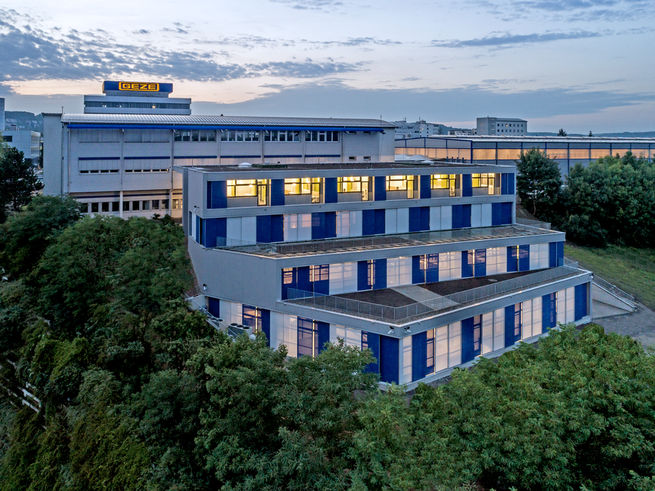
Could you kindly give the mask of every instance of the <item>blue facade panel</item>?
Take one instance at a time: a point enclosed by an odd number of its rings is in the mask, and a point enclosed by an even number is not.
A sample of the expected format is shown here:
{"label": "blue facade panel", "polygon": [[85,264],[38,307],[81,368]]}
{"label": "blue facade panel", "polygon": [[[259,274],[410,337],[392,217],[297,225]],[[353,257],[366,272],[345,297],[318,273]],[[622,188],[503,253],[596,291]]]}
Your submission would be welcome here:
{"label": "blue facade panel", "polygon": [[409,232],[412,232],[429,230],[429,221],[430,207],[413,207],[409,209]]}
{"label": "blue facade panel", "polygon": [[318,353],[322,352],[325,348],[325,344],[329,342],[329,327],[330,327],[329,323],[322,322],[318,321],[315,321],[316,328],[318,332]]}
{"label": "blue facade panel", "polygon": [[362,210],[362,235],[385,234],[385,209],[379,209],[377,210]]}
{"label": "blue facade panel", "polygon": [[472,196],[472,175],[470,174],[462,174],[462,196],[467,197]]}
{"label": "blue facade panel", "polygon": [[556,296],[555,292],[547,295],[542,296],[542,332],[546,332],[550,329],[556,326],[557,311]]}
{"label": "blue facade panel", "polygon": [[256,217],[256,239],[257,243],[266,243],[283,241],[283,215],[264,215]]}
{"label": "blue facade panel", "polygon": [[471,204],[467,204],[463,205],[452,205],[452,229],[471,227]]}
{"label": "blue facade panel", "polygon": [[331,238],[336,237],[336,212],[317,212],[312,214],[312,240]]}
{"label": "blue facade panel", "polygon": [[554,267],[563,266],[564,262],[564,242],[549,242],[549,267]]}
{"label": "blue facade panel", "polygon": [[530,267],[529,246],[528,244],[518,246],[518,271],[529,271]]}
{"label": "blue facade panel", "polygon": [[421,256],[412,256],[412,284],[420,284],[425,282],[425,277],[424,272],[421,268]]}
{"label": "blue facade panel", "polygon": [[202,244],[202,228],[202,224],[203,220],[198,216],[196,216],[196,221],[195,236],[194,238],[196,242]]}
{"label": "blue facade panel", "polygon": [[431,198],[431,175],[420,175],[420,199],[427,199]]}
{"label": "blue facade panel", "polygon": [[586,284],[576,285],[574,291],[574,320],[577,321],[588,315],[588,284],[584,283]]}
{"label": "blue facade panel", "polygon": [[512,173],[502,173],[501,176],[501,194],[506,195],[513,195],[515,192],[515,175]]}
{"label": "blue facade panel", "polygon": [[506,202],[504,203],[492,203],[492,226],[506,225],[512,223],[512,202]]}
{"label": "blue facade panel", "polygon": [[208,303],[207,308],[209,313],[215,317],[220,318],[220,303],[219,299],[211,297],[207,297]]}
{"label": "blue facade panel", "polygon": [[284,205],[285,201],[284,196],[284,179],[271,179],[271,206],[280,206]]}
{"label": "blue facade panel", "polygon": [[380,335],[380,356],[379,360],[380,376],[381,381],[391,383],[399,383],[399,341],[397,338],[393,338]]}
{"label": "blue facade panel", "polygon": [[466,278],[473,277],[474,271],[474,251],[461,251],[461,272],[462,278]]}
{"label": "blue facade panel", "polygon": [[205,219],[201,221],[203,229],[201,235],[203,240],[202,245],[208,247],[224,246],[226,243],[226,218],[214,218],[212,219]]}
{"label": "blue facade panel", "polygon": [[425,254],[425,279],[426,283],[433,283],[439,281],[439,254],[437,253]]}
{"label": "blue facade panel", "polygon": [[427,332],[422,332],[412,336],[412,382],[424,378],[427,372],[426,368],[427,356]]}
{"label": "blue facade panel", "polygon": [[325,178],[324,183],[325,181],[325,203],[336,203],[338,200],[337,181],[337,177],[333,178]]}
{"label": "blue facade panel", "polygon": [[375,373],[379,373],[380,369],[380,363],[379,365],[380,355],[380,335],[378,334],[362,331],[361,336],[361,350],[370,349],[375,360],[365,367],[365,371]]}
{"label": "blue facade panel", "polygon": [[507,273],[513,273],[519,270],[519,249],[515,246],[507,246]]}
{"label": "blue facade panel", "polygon": [[461,324],[462,330],[462,364],[472,360],[477,356],[480,355],[481,349],[481,332],[482,316],[476,316],[462,320]]}
{"label": "blue facade panel", "polygon": [[374,201],[382,201],[386,200],[386,176],[374,176]]}
{"label": "blue facade panel", "polygon": [[208,181],[207,184],[207,208],[213,209],[214,208],[223,208],[227,207],[227,185],[226,181]]}
{"label": "blue facade panel", "polygon": [[358,261],[357,268],[358,266],[357,275],[357,287],[358,291],[366,290],[371,289],[371,285],[370,285],[368,276],[369,265],[369,261],[363,260],[365,261]]}
{"label": "blue facade panel", "polygon": [[516,343],[521,337],[521,308],[520,304],[505,306],[505,346],[508,347]]}
{"label": "blue facade panel", "polygon": [[475,252],[475,266],[474,277],[482,277],[486,276],[486,249],[476,249]]}
{"label": "blue facade panel", "polygon": [[268,346],[270,346],[270,311],[266,309],[260,309],[261,313],[261,320],[262,332],[265,334]]}
{"label": "blue facade panel", "polygon": [[374,259],[375,276],[374,280],[373,289],[383,289],[387,287],[387,259]]}

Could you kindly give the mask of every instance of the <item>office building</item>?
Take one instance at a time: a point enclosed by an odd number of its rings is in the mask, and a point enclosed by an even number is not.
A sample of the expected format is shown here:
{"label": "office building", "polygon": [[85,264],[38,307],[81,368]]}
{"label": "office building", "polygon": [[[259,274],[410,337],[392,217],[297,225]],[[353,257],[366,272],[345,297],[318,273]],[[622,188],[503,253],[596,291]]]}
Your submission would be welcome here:
{"label": "office building", "polygon": [[[275,163],[373,162],[394,160],[394,125],[380,120],[358,119],[197,116],[186,114],[163,114],[155,107],[156,114],[44,114],[44,193],[52,195],[70,195],[81,201],[85,213],[108,213],[123,217],[136,216],[169,215],[179,219],[182,215],[182,174],[173,171],[173,166],[198,165],[228,166],[246,162],[254,164]],[[131,111],[146,110],[141,108],[120,107],[111,110]],[[153,84],[161,89],[170,90],[163,84]],[[119,96],[127,100],[134,96]]]}
{"label": "office building", "polygon": [[655,154],[655,138],[570,137],[553,137],[535,136],[513,137],[495,136],[443,136],[396,140],[396,155],[401,156],[423,156],[429,159],[442,160],[457,160],[470,163],[485,164],[515,165],[521,154],[533,148],[537,148],[559,163],[562,175],[568,175],[569,171],[577,162],[585,166],[592,161],[611,155],[622,156],[631,151],[635,156],[652,159]]}
{"label": "office building", "polygon": [[395,133],[396,135],[396,139],[401,138],[427,137],[434,135],[447,134],[447,129],[444,125],[436,123],[431,123],[421,120],[414,122],[407,122],[405,119],[400,121],[393,121],[393,123],[396,127]]}
{"label": "office building", "polygon": [[477,135],[490,135],[513,136],[522,136],[527,134],[527,121],[522,119],[514,118],[500,118],[487,116],[485,117],[477,118]]}
{"label": "office building", "polygon": [[20,128],[6,124],[5,98],[0,98],[0,132],[1,134],[0,141],[9,146],[15,148],[23,153],[25,159],[37,165],[39,164],[40,156],[40,142],[41,134],[32,130]]}
{"label": "office building", "polygon": [[183,174],[184,222],[190,256],[209,312],[224,324],[240,324],[265,333],[271,347],[286,346],[289,356],[316,356],[328,341],[344,340],[347,345],[371,349],[377,360],[368,368],[379,373],[382,382],[404,384],[409,388],[447,375],[453,368],[471,365],[478,356],[495,356],[523,341],[534,341],[561,322],[589,322],[591,273],[563,264],[564,233],[516,224],[515,220],[515,167],[487,164],[387,162],[245,166],[216,166],[194,165],[176,168]]}

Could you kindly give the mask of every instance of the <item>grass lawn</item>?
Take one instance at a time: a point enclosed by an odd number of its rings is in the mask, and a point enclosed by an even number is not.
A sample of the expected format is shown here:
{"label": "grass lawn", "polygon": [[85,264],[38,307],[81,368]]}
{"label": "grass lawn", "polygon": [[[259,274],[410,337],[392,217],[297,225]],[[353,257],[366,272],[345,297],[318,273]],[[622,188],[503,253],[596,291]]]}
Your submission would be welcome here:
{"label": "grass lawn", "polygon": [[579,262],[581,266],[594,272],[604,279],[633,295],[651,309],[655,309],[655,249],[641,249],[629,247],[609,246],[605,249],[576,246],[568,243],[565,246],[565,255],[570,258]]}

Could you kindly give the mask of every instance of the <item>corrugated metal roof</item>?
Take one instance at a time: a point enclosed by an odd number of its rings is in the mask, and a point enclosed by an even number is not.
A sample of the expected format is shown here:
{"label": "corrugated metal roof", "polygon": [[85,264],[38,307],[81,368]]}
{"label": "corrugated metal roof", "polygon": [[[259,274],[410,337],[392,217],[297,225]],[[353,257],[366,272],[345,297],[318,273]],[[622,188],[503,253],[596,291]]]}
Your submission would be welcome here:
{"label": "corrugated metal roof", "polygon": [[137,114],[63,114],[62,119],[63,123],[95,124],[176,125],[220,126],[224,125],[247,126],[281,126],[335,127],[395,128],[395,125],[386,121],[375,119],[335,118],[278,117],[221,116],[205,115],[169,115]]}
{"label": "corrugated metal roof", "polygon": [[425,139],[430,140],[451,140],[479,142],[520,143],[537,143],[541,142],[556,143],[584,143],[588,144],[617,142],[626,143],[632,142],[639,143],[655,143],[655,138],[631,137],[581,137],[577,136],[571,137],[545,136],[518,136],[480,135],[475,136],[455,135],[434,135],[436,136],[407,138],[403,139],[396,139],[396,143],[401,142],[421,141]]}

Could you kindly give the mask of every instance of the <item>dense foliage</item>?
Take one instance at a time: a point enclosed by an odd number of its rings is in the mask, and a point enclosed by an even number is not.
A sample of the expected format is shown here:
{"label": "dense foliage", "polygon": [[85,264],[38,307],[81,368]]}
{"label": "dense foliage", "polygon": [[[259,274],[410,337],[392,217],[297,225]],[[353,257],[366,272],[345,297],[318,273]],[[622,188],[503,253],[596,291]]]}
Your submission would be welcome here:
{"label": "dense foliage", "polygon": [[0,146],[0,223],[4,222],[7,217],[7,210],[13,211],[17,211],[31,200],[33,193],[44,187],[38,179],[36,175],[36,170],[32,163],[24,158],[23,153],[12,147]]}
{"label": "dense foliage", "polygon": [[[652,489],[655,468],[655,359],[629,338],[606,334],[596,325],[579,332],[569,326],[533,347],[525,345],[495,361],[482,360],[473,371],[455,371],[449,384],[436,388],[420,386],[412,398],[395,388],[381,394],[374,376],[362,370],[372,361],[370,353],[340,344],[328,347],[316,358],[287,359],[285,349],[270,350],[264,337],[232,339],[209,328],[201,315],[187,310],[182,294],[191,284],[182,231],[167,220],[80,218],[65,200],[48,221],[43,215],[53,210],[36,202],[4,224],[1,258],[16,277],[0,285],[0,344],[3,384],[13,377],[18,385],[30,385],[42,404],[39,412],[0,401],[0,489],[174,489],[178,490],[239,489],[396,489],[519,488]],[[38,222],[45,247],[34,247],[21,232]],[[33,256],[33,266],[23,259],[27,249]],[[8,361],[17,367],[10,374]]]}
{"label": "dense foliage", "polygon": [[570,170],[564,186],[560,185],[558,165],[538,150],[533,149],[523,155],[517,164],[520,174],[517,180],[517,193],[528,210],[538,218],[550,222],[567,233],[567,239],[581,245],[604,246],[609,243],[640,247],[655,247],[655,209],[651,206],[655,199],[655,163],[628,153],[622,157],[607,157],[591,163],[586,167],[578,164]]}

